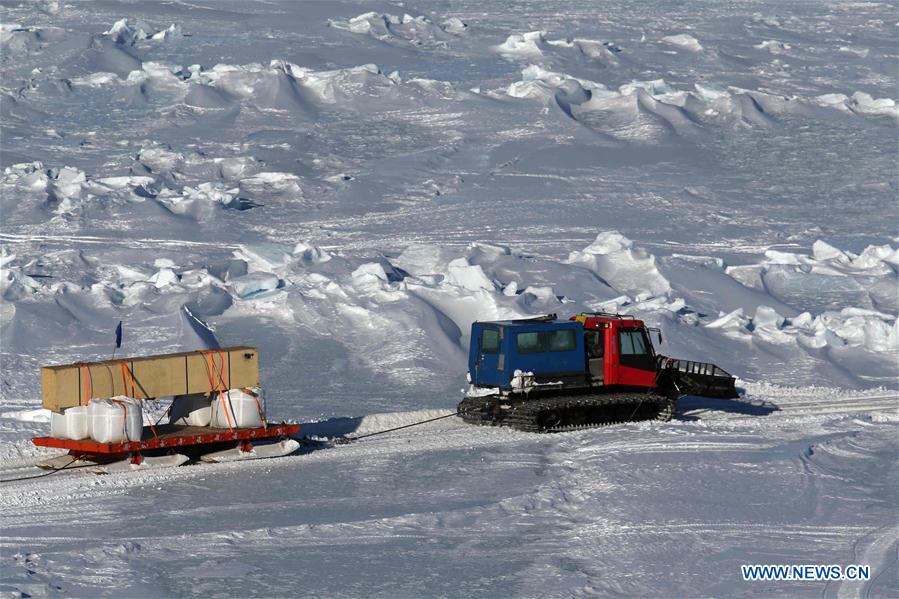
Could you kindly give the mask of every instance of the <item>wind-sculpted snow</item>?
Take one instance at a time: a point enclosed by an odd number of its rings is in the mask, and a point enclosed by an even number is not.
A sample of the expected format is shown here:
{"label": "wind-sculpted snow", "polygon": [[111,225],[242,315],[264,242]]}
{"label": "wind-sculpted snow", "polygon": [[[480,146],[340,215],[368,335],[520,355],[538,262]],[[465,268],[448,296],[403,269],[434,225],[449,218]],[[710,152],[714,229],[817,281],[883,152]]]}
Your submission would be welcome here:
{"label": "wind-sculpted snow", "polygon": [[63,28],[49,27],[29,27],[16,23],[0,22],[0,47],[3,51],[0,61],[9,62],[20,56],[35,52],[44,44],[63,39],[65,35]]}
{"label": "wind-sculpted snow", "polygon": [[544,60],[566,62],[580,59],[597,66],[621,66],[616,55],[622,51],[614,42],[593,39],[577,38],[549,39],[546,31],[530,31],[532,32],[510,34],[502,44],[491,46],[491,50],[510,62],[526,63]]}
{"label": "wind-sculpted snow", "polygon": [[152,62],[144,62],[141,69],[131,71],[124,78],[112,73],[93,73],[70,80],[74,86],[100,87],[119,86],[140,88],[140,94],[158,95],[183,102],[196,108],[217,109],[228,108],[243,100],[247,100],[258,109],[280,110],[302,115],[328,105],[350,106],[358,95],[376,96],[386,93],[399,82],[383,74],[375,64],[331,71],[313,71],[288,62],[274,60],[268,65],[254,63],[243,65],[218,64],[206,70],[196,65],[187,68],[171,64]]}
{"label": "wind-sculpted snow", "polygon": [[121,19],[113,24],[108,30],[103,33],[113,39],[118,44],[132,45],[145,40],[163,40],[182,35],[180,26],[172,24],[167,28],[155,31],[146,23],[140,20]]}
{"label": "wind-sculpted snow", "polygon": [[567,262],[584,264],[603,279],[602,280],[617,290],[635,295],[656,296],[664,294],[670,290],[669,282],[661,275],[655,265],[655,257],[637,248],[633,248],[633,242],[616,231],[612,231],[599,234],[594,242],[581,251],[572,252]]}
{"label": "wind-sculpted snow", "polygon": [[406,14],[400,16],[370,12],[345,20],[329,19],[328,24],[334,28],[358,34],[366,34],[384,43],[397,43],[425,47],[447,47],[454,36],[462,34],[468,26],[456,17],[448,18],[438,25],[424,16],[413,16]]}
{"label": "wind-sculpted snow", "polygon": [[[704,172],[693,165],[722,143],[720,135],[777,135],[797,119],[809,126],[861,127],[874,133],[889,125],[896,103],[875,93],[784,95],[746,87],[748,81],[642,79],[610,77],[610,68],[630,72],[641,44],[697,49],[691,40],[703,39],[703,55],[717,48],[702,33],[645,35],[624,44],[617,36],[565,37],[548,29],[512,35],[492,46],[494,60],[532,63],[503,84],[472,88],[440,78],[408,77],[367,64],[334,68],[312,67],[274,57],[243,62],[191,60],[195,38],[183,22],[118,16],[85,47],[73,46],[58,64],[34,70],[4,105],[7,126],[18,133],[40,125],[41,151],[29,155],[27,142],[12,155],[30,159],[6,164],[0,185],[7,219],[26,236],[43,227],[61,236],[79,231],[100,238],[117,229],[139,238],[146,229],[209,245],[210,253],[193,261],[179,255],[168,268],[122,259],[111,270],[89,250],[79,250],[91,273],[72,280],[29,272],[27,251],[8,263],[6,280],[8,298],[31,297],[87,285],[116,306],[140,307],[150,293],[160,293],[172,316],[202,293],[216,297],[207,316],[217,318],[259,299],[311,329],[339,315],[341,340],[362,313],[369,320],[394,306],[414,313],[408,325],[425,331],[417,342],[431,365],[450,359],[451,372],[431,374],[413,365],[415,351],[392,353],[418,373],[411,379],[452,381],[463,368],[465,336],[471,320],[580,309],[642,311],[720,340],[817,350],[827,348],[888,354],[895,350],[895,249],[881,241],[856,255],[818,241],[807,258],[761,245],[759,263],[722,255],[652,253],[638,240],[655,241],[639,228],[655,210],[667,215],[684,236],[693,211],[718,233],[727,235],[731,217],[748,224],[757,212],[738,203],[719,215],[714,202],[729,196],[727,163]],[[576,209],[557,213],[580,241],[605,229],[593,244],[554,241],[556,254],[534,261],[523,257],[540,251],[523,237],[516,252],[458,248],[482,237],[466,216],[467,240],[442,210],[469,212],[466,201],[487,209],[488,222],[501,223],[507,213],[480,194],[494,189],[513,206],[521,189],[515,177],[554,183],[539,194],[577,198],[600,226],[582,227]],[[368,13],[329,21],[335,35],[364,32],[379,41],[410,43],[424,51],[433,40],[454,38],[454,52],[486,47],[459,18]],[[416,233],[380,243],[372,236],[357,249],[320,250],[311,242],[300,260],[289,251],[301,239],[329,245],[328,236],[359,226],[398,236],[389,211],[399,206],[424,226],[456,236],[450,245],[425,244],[436,258],[422,272],[423,249],[414,255]],[[237,247],[275,243],[287,248],[288,263],[267,267],[214,248],[223,229],[239,231]],[[66,131],[67,105],[88,110],[108,101],[122,109],[107,113],[109,142],[90,131]],[[675,198],[669,182],[636,198],[643,182],[632,168],[646,160],[665,171],[659,175],[686,183]],[[379,376],[410,379],[401,368],[384,375],[386,359],[352,348]],[[44,38],[39,46],[16,46],[31,57],[49,51],[71,34],[63,31]],[[780,46],[754,41],[765,52],[795,50],[789,35]],[[605,185],[617,164],[628,173],[621,184]],[[762,373],[762,366],[742,367],[737,359],[728,366],[739,374]],[[608,218],[627,224],[628,237],[601,224]],[[894,188],[886,177],[872,189],[879,198]],[[136,139],[118,138],[117,127],[138,128]],[[4,43],[30,26],[6,26]],[[744,197],[752,197],[764,182],[745,183]],[[76,158],[74,145],[105,160]],[[384,343],[391,315],[371,343]],[[522,227],[501,225],[500,241]],[[435,342],[422,322],[439,323]],[[764,194],[791,189],[786,178]],[[783,27],[752,18],[753,27]],[[870,127],[843,120],[870,117]],[[747,148],[724,149],[741,160]],[[819,352],[812,362],[837,360]],[[16,321],[10,305],[5,322]],[[306,290],[295,299],[294,284]]]}
{"label": "wind-sculpted snow", "polygon": [[816,240],[812,246],[810,255],[771,250],[766,251],[764,259],[757,264],[727,267],[726,272],[747,287],[763,290],[784,302],[816,307],[838,307],[848,299],[856,307],[879,309],[896,314],[898,307],[896,293],[899,252],[889,244],[868,246],[858,254],[841,250],[821,240]]}
{"label": "wind-sculpted snow", "polygon": [[677,34],[663,37],[661,41],[663,42],[691,52],[701,52],[703,48],[699,41],[694,36],[687,34]]}
{"label": "wind-sculpted snow", "polygon": [[538,58],[543,55],[547,42],[545,38],[546,32],[542,31],[531,31],[533,32],[511,34],[503,43],[493,47],[493,50],[504,57],[512,59],[523,59]]}
{"label": "wind-sculpted snow", "polygon": [[[798,595],[880,592],[896,580],[889,556],[895,506],[895,407],[899,349],[895,158],[897,117],[895,11],[885,3],[626,3],[450,2],[373,6],[356,3],[68,2],[49,0],[0,7],[0,479],[31,473],[39,450],[28,441],[48,428],[40,404],[40,366],[111,357],[116,323],[123,321],[124,341],[117,357],[248,343],[259,348],[270,420],[297,419],[322,440],[450,413],[464,387],[471,322],[595,310],[635,315],[661,331],[660,354],[716,363],[738,377],[739,402],[684,398],[677,419],[542,438],[443,420],[388,436],[270,461],[92,479],[73,472],[15,485],[0,519],[4,529],[2,591],[93,596],[98,585],[124,596],[177,594],[530,596],[542,594],[718,596],[761,592],[735,577],[741,560],[847,563],[866,558],[883,574],[865,588],[794,584],[783,591]],[[117,528],[134,509],[149,515],[137,529]],[[232,567],[242,575],[226,584],[207,573]]]}
{"label": "wind-sculpted snow", "polygon": [[[308,244],[239,244],[226,259],[214,263],[159,258],[147,265],[98,263],[73,255],[88,276],[74,280],[36,277],[33,268],[50,265],[10,255],[4,259],[4,298],[27,311],[41,304],[44,311],[75,301],[81,308],[64,312],[83,326],[99,330],[104,311],[89,308],[94,301],[118,311],[139,331],[141,320],[162,309],[178,321],[178,312],[185,304],[195,316],[225,322],[266,314],[291,330],[336,340],[350,359],[390,384],[449,388],[464,373],[468,331],[473,321],[595,310],[631,313],[662,325],[669,340],[691,337],[696,327],[724,346],[733,346],[733,353],[760,352],[755,361],[765,363],[765,348],[787,346],[820,360],[846,360],[848,350],[877,365],[880,374],[865,372],[886,383],[895,371],[889,360],[899,347],[896,307],[879,304],[879,310],[859,301],[858,292],[872,293],[896,288],[895,251],[885,246],[852,255],[819,241],[812,249],[815,257],[769,252],[771,261],[755,268],[756,303],[733,306],[726,295],[710,303],[701,299],[702,287],[725,289],[734,275],[751,288],[750,267],[728,267],[723,259],[691,261],[683,257],[658,258],[615,230],[600,233],[594,242],[562,261],[530,259],[503,246],[473,244],[463,251],[435,246],[412,246],[393,258],[368,259],[343,252],[333,253]],[[765,369],[727,358],[727,368],[751,380]],[[832,277],[837,283],[825,282],[830,301],[824,306],[811,290],[825,285],[807,281],[808,277]],[[766,374],[768,380],[790,381],[797,371]],[[216,204],[223,200],[181,197],[182,203]],[[864,273],[866,288],[845,272]],[[853,380],[836,370],[831,383]],[[12,345],[31,341],[10,335]],[[838,350],[840,354],[819,354],[821,349]],[[856,286],[838,284],[846,277]]]}
{"label": "wind-sculpted snow", "polygon": [[822,106],[863,115],[886,115],[899,118],[899,106],[895,100],[888,98],[874,98],[868,93],[856,91],[849,98],[844,94],[838,93],[821,95],[814,99]]}
{"label": "wind-sculpted snow", "polygon": [[823,116],[816,111],[818,107],[860,116],[899,116],[896,103],[890,99],[873,99],[870,95],[858,92],[849,97],[843,94],[833,94],[810,98],[795,97],[781,98],[762,92],[732,87],[724,88],[696,82],[689,91],[676,89],[663,80],[635,81],[622,85],[615,91],[603,84],[544,69],[533,64],[522,70],[522,80],[513,83],[505,90],[492,95],[524,99],[535,99],[556,104],[564,114],[598,132],[620,141],[651,142],[670,141],[671,133],[695,141],[713,128],[736,125],[766,128],[776,127],[778,116],[801,114],[813,118]]}

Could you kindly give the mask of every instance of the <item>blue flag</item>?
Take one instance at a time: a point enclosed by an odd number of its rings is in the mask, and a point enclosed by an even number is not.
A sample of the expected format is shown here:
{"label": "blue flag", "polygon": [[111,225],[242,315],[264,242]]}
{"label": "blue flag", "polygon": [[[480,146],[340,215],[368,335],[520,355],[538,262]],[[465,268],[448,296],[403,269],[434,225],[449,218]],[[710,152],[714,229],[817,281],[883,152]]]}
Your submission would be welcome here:
{"label": "blue flag", "polygon": [[120,348],[122,340],[122,321],[119,321],[117,326],[115,330],[116,340],[116,348]]}

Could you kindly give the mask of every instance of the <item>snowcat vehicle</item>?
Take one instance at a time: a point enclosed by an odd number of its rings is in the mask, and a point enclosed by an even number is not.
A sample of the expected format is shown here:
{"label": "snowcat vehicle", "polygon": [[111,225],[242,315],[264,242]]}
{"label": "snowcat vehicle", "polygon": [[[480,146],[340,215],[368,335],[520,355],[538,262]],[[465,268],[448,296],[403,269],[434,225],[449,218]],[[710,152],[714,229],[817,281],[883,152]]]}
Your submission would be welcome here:
{"label": "snowcat vehicle", "polygon": [[558,320],[555,314],[530,319],[472,323],[469,357],[469,390],[458,406],[458,413],[465,422],[484,425],[501,425],[532,432],[557,432],[639,420],[669,420],[674,417],[677,399],[685,394],[727,399],[737,398],[734,377],[714,364],[669,358],[656,353],[649,332],[656,331],[661,342],[660,330],[648,328],[642,321],[631,316],[601,313],[581,313],[568,320]]}

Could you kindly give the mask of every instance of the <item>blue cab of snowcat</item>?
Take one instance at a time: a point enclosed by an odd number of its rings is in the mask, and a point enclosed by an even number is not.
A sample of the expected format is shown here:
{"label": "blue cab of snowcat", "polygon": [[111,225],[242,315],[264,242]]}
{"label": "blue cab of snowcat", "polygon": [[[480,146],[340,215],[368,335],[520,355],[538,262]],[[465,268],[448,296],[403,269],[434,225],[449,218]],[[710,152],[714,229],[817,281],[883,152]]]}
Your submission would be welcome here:
{"label": "blue cab of snowcat", "polygon": [[515,370],[534,373],[537,380],[560,380],[585,377],[584,327],[578,321],[536,320],[509,320],[490,322],[476,322],[472,324],[468,367],[472,384],[479,387],[497,387],[507,390],[511,388],[511,383]]}

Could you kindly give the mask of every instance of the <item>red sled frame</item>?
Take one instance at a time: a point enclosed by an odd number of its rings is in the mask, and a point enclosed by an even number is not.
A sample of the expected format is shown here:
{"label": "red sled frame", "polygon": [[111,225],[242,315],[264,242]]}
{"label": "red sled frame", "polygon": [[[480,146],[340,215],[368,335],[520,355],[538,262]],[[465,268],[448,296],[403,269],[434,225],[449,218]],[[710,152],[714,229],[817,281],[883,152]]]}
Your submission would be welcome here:
{"label": "red sled frame", "polygon": [[114,443],[101,443],[90,439],[80,440],[59,439],[51,437],[36,437],[31,440],[37,446],[69,450],[70,455],[89,458],[94,456],[106,458],[125,457],[130,454],[134,463],[140,463],[140,455],[142,451],[172,448],[198,447],[238,441],[243,451],[249,451],[252,447],[252,441],[274,439],[291,436],[299,432],[301,425],[281,423],[256,428],[227,430],[193,426],[166,425],[158,426],[155,433],[148,427],[144,428],[143,435],[151,437],[136,441],[129,441]]}

